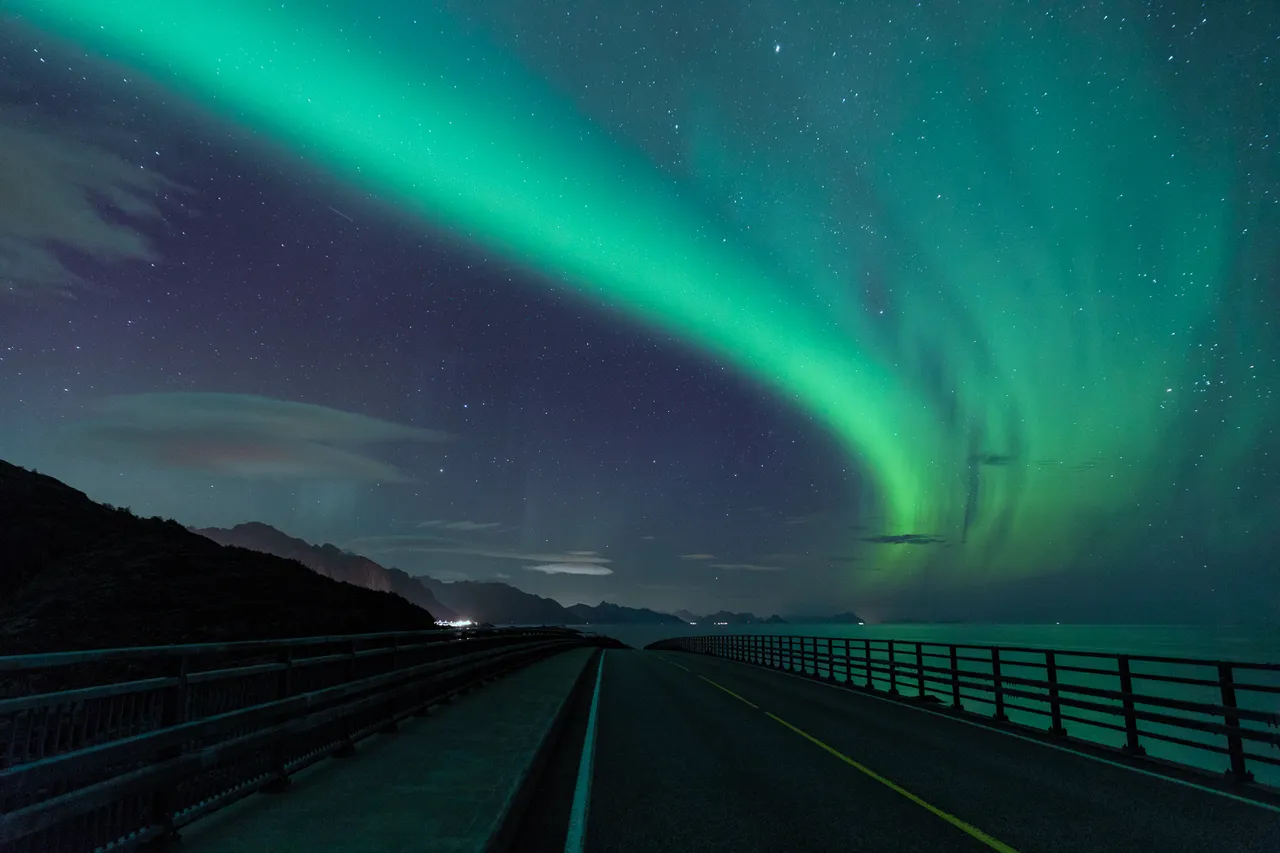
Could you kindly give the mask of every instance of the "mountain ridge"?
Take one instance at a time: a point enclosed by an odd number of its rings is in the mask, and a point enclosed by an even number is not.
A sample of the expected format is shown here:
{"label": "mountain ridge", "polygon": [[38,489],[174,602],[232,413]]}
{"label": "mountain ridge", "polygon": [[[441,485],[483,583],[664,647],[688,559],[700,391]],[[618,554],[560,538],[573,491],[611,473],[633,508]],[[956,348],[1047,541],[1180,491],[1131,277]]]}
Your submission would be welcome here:
{"label": "mountain ridge", "polygon": [[224,545],[232,545],[284,558],[296,560],[320,575],[376,591],[391,592],[430,612],[440,621],[454,621],[458,614],[415,577],[399,569],[386,567],[368,558],[339,548],[329,543],[314,544],[288,534],[268,524],[254,521],[238,524],[230,528],[191,528],[193,532]]}
{"label": "mountain ridge", "polygon": [[323,578],[299,562],[220,544],[191,532],[174,520],[138,517],[128,510],[94,502],[84,493],[56,479],[0,460],[0,655],[115,647],[261,639],[434,628],[434,615],[397,596]]}

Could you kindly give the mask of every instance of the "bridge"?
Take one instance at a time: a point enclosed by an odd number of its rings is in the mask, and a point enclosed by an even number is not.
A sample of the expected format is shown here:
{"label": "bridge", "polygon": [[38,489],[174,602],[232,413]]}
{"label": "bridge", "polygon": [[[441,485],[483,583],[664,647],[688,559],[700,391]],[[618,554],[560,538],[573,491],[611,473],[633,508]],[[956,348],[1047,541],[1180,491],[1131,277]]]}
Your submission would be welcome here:
{"label": "bridge", "polygon": [[671,639],[637,651],[603,638],[562,629],[509,629],[400,633],[0,657],[0,851],[181,850],[191,853],[362,853],[366,851],[910,851],[1280,851],[1280,737],[1276,732],[1280,665],[1034,649],[779,635],[726,635]]}

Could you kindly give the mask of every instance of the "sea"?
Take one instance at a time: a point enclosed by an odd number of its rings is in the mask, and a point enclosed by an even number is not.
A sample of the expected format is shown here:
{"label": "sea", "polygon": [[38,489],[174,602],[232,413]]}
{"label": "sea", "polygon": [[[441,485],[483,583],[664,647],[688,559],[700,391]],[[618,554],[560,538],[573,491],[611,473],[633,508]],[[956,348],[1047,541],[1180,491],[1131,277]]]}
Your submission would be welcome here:
{"label": "sea", "polygon": [[[1219,662],[1273,665],[1274,669],[1234,669],[1238,706],[1272,716],[1270,722],[1249,720],[1243,723],[1267,737],[1276,736],[1276,742],[1246,741],[1246,752],[1280,761],[1280,625],[1215,626],[1205,625],[841,624],[787,624],[783,625],[590,625],[581,629],[613,637],[637,649],[662,639],[683,636],[740,634],[862,639],[1014,648],[1026,651],[1001,653],[1001,675],[1043,680],[1045,669],[1029,665],[1045,661],[1041,650],[1055,650],[1062,685],[1119,690],[1116,658],[1073,657],[1070,652],[1132,655],[1133,692],[1177,701],[1218,704],[1222,695],[1217,683]],[[1228,756],[1210,749],[1158,740],[1150,734],[1166,734],[1221,749],[1226,747],[1224,736],[1140,720],[1141,744],[1151,758],[1168,760],[1214,772],[1226,771]],[[1125,743],[1125,734],[1089,722],[1121,722],[1114,713],[1084,709],[1063,709],[1078,719],[1065,722],[1068,733],[1074,738],[1119,748]],[[1009,701],[1034,710],[1006,709],[1011,722],[1047,729],[1047,702],[1017,697]],[[1258,783],[1280,788],[1280,765],[1249,759],[1246,766]],[[1221,717],[1153,706],[1152,711],[1207,722],[1222,722]],[[993,703],[966,697],[964,706],[977,714],[991,714]],[[1159,681],[1148,677],[1168,676],[1215,682],[1213,686]],[[962,670],[991,673],[990,664],[979,660],[960,664]],[[1190,665],[1139,660],[1143,657],[1191,659],[1204,663]],[[1077,694],[1080,699],[1119,710],[1119,701]],[[944,702],[951,701],[945,685],[925,689]],[[1073,666],[1102,670],[1106,673],[1076,673],[1060,668]],[[896,656],[908,663],[914,661],[914,646]],[[983,659],[985,653],[974,649],[961,654]],[[888,689],[887,679],[876,678],[877,689]],[[872,657],[885,661],[886,653],[873,651]],[[1267,689],[1248,690],[1251,684]],[[902,692],[914,693],[907,684]]]}

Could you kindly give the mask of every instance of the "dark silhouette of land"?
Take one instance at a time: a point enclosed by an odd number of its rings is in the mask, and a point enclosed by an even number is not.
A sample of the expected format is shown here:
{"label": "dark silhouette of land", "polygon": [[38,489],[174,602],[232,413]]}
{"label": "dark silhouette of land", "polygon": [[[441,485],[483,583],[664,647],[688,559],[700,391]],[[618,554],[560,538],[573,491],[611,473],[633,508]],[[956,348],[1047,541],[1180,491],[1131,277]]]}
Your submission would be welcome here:
{"label": "dark silhouette of land", "polygon": [[232,545],[297,561],[323,576],[373,590],[392,592],[432,613],[438,620],[454,620],[458,618],[456,612],[441,602],[421,580],[399,569],[384,567],[373,560],[329,544],[315,545],[260,522],[248,522],[229,528],[193,528],[194,532],[225,545]]}
{"label": "dark silhouette of land", "polygon": [[55,479],[0,461],[0,655],[140,645],[260,639],[434,628],[434,614],[390,592],[377,592],[325,578],[296,561],[218,544],[169,519],[137,517],[128,510],[102,505]]}

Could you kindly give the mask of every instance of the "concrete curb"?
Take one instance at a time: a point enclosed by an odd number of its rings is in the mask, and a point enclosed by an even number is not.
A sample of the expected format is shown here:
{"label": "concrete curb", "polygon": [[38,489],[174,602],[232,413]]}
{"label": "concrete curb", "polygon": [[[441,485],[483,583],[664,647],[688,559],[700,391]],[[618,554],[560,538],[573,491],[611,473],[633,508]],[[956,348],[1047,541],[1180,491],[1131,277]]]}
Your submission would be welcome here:
{"label": "concrete curb", "polygon": [[533,792],[549,760],[553,747],[564,727],[572,701],[585,689],[589,688],[595,676],[594,667],[604,649],[598,649],[584,661],[583,667],[558,707],[532,755],[529,763],[517,778],[503,808],[496,819],[487,841],[482,849],[486,853],[503,853],[515,849],[516,835]]}

